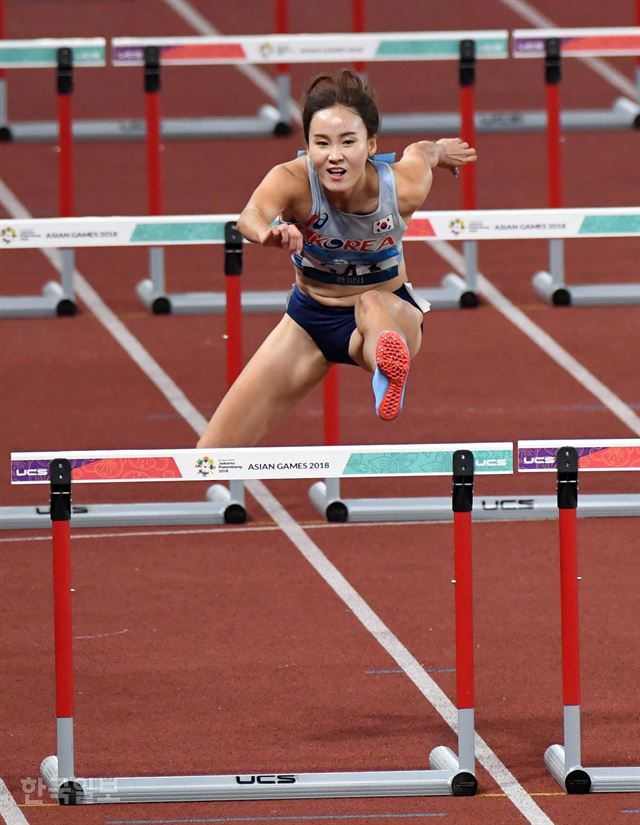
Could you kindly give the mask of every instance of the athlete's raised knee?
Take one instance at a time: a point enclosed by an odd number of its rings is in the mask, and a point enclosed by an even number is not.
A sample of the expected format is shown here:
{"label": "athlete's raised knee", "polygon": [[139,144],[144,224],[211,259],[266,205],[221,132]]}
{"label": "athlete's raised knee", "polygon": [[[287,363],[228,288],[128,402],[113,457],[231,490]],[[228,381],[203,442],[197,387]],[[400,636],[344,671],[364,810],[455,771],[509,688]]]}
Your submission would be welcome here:
{"label": "athlete's raised knee", "polygon": [[358,317],[362,320],[374,319],[376,316],[387,315],[389,311],[389,299],[387,295],[383,295],[379,290],[369,290],[359,295],[356,304],[356,312]]}

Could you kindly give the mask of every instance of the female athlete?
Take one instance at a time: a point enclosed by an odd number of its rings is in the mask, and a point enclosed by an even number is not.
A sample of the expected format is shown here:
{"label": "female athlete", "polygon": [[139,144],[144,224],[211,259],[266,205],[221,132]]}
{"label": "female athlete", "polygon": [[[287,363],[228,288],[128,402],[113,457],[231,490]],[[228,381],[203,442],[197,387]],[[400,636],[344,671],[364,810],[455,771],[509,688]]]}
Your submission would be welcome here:
{"label": "female athlete", "polygon": [[403,259],[402,238],[413,213],[422,206],[432,186],[434,168],[445,168],[457,174],[458,168],[476,160],[476,151],[458,138],[415,142],[406,147],[399,161],[391,164],[375,158],[379,115],[372,92],[357,74],[345,69],[334,76],[315,77],[306,91],[302,114],[306,151],[305,155],[273,167],[258,186],[238,219],[238,229],[248,241],[288,251],[294,264],[295,281],[285,313],[224,397],[199,441],[198,447],[252,446],[322,380],[333,363],[355,364],[372,373],[375,413],[383,420],[393,420],[402,408],[410,363],[421,347],[423,314],[430,307],[411,291]]}

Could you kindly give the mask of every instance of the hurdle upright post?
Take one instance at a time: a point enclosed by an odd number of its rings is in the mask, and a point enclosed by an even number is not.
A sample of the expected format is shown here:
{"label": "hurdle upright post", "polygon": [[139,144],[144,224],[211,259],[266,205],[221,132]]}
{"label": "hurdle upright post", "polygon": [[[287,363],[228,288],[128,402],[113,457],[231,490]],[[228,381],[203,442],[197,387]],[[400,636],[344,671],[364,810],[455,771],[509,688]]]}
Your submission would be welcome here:
{"label": "hurdle upright post", "polygon": [[55,665],[57,748],[58,778],[66,780],[71,779],[75,776],[73,729],[73,653],[70,524],[71,514],[71,465],[67,459],[54,459],[50,464],[50,514],[52,529],[53,559]]}
{"label": "hurdle upright post", "polygon": [[[635,71],[636,89],[636,101],[640,106],[640,55],[636,55],[635,62],[636,67]],[[640,0],[636,0],[636,11],[635,18],[636,20],[635,25],[640,27]],[[635,125],[636,127],[640,127],[640,113],[636,118]]]}
{"label": "hurdle upright post", "polygon": [[[12,137],[8,117],[8,100],[6,76],[6,70],[0,67],[0,141],[9,141]],[[0,0],[0,44],[6,38],[5,22],[5,4],[4,0]]]}
{"label": "hurdle upright post", "polygon": [[474,674],[473,619],[472,552],[471,517],[473,506],[474,458],[472,451],[456,450],[453,456],[452,503],[454,526],[454,564],[456,635],[456,681],[458,716],[458,757],[460,770],[472,775],[464,780],[472,783],[474,794],[477,783],[473,774],[475,767],[474,732]]}
{"label": "hurdle upright post", "polygon": [[561,594],[562,671],[563,689],[563,712],[566,777],[565,782],[568,793],[588,793],[590,786],[588,776],[581,768],[580,703],[580,669],[578,571],[577,544],[578,472],[578,453],[574,447],[562,447],[557,454],[557,500],[559,520]]}
{"label": "hurdle upright post", "polygon": [[[559,38],[545,38],[545,101],[547,124],[546,136],[547,148],[547,189],[548,207],[558,209],[562,207],[563,191],[562,142],[560,88],[562,73],[561,50],[561,42]],[[566,305],[570,303],[570,296],[565,287],[564,250],[564,238],[549,240],[549,268],[555,304]]]}
{"label": "hurdle upright post", "polygon": [[[159,216],[163,214],[163,204],[162,183],[160,95],[161,81],[160,49],[156,46],[144,46],[144,84],[145,106],[148,198],[148,213],[152,216]],[[156,314],[168,314],[171,310],[171,304],[165,293],[165,282],[164,249],[160,247],[151,247],[149,251],[149,270],[154,298],[151,305],[152,311]]]}
{"label": "hurdle upright post", "polygon": [[[68,47],[61,47],[56,50],[56,77],[58,112],[59,192],[59,217],[72,217],[74,213],[73,135],[72,114],[73,70],[73,50]],[[62,263],[61,282],[64,298],[57,306],[58,315],[73,315],[76,309],[74,297],[75,250],[71,249],[61,249]]]}
{"label": "hurdle upright post", "polygon": [[[291,115],[289,103],[291,95],[291,68],[289,64],[279,63],[276,66],[277,106],[280,118],[274,129],[274,135],[279,136],[288,135],[291,131]],[[290,34],[290,19],[289,0],[275,0],[275,30],[277,34]]]}
{"label": "hurdle upright post", "polygon": [[[365,31],[365,0],[352,0],[351,6],[352,20],[352,31],[356,34],[363,34]],[[357,73],[362,77],[366,76],[367,68],[367,63],[360,61],[355,61],[354,66]]]}
{"label": "hurdle upright post", "polygon": [[[323,442],[326,447],[340,444],[339,397],[340,393],[339,378],[339,364],[334,364],[330,368],[323,381]],[[340,478],[325,478],[325,496],[326,500],[325,515],[329,521],[343,522],[347,521],[348,512],[341,500]]]}
{"label": "hurdle upright post", "polygon": [[225,315],[226,325],[227,360],[227,386],[230,388],[242,370],[242,317],[241,294],[241,277],[243,266],[242,252],[243,248],[243,238],[238,230],[236,221],[230,221],[225,224],[224,234],[225,238],[225,261],[224,265],[226,292],[226,311]]}
{"label": "hurdle upright post", "polygon": [[[459,75],[461,126],[461,138],[471,146],[475,146],[475,106],[476,50],[475,41],[468,39],[462,39],[459,46]],[[465,265],[464,277],[466,290],[460,297],[460,307],[474,307],[478,306],[477,289],[478,259],[477,241],[465,240],[463,244],[463,253]],[[474,164],[469,164],[462,171],[462,198],[464,211],[477,209],[476,188],[476,170]]]}

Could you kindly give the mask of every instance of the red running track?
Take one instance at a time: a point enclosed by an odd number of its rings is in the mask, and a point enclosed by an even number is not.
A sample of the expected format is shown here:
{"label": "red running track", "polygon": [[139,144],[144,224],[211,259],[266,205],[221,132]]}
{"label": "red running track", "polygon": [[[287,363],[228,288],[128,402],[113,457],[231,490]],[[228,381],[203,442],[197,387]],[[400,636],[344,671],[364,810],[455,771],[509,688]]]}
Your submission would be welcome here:
{"label": "red running track", "polygon": [[[85,535],[73,543],[78,771],[89,775],[380,769],[422,767],[435,744],[456,745],[453,734],[421,693],[257,504],[250,500],[250,526],[192,532],[127,529]],[[521,786],[530,821],[593,825],[632,821],[636,795],[564,796],[541,762],[545,748],[562,737],[558,535],[554,523],[476,525],[474,531],[477,730]],[[386,426],[372,417],[369,382],[364,374],[342,369],[341,435],[345,443],[469,441],[546,437],[629,437],[633,432],[487,302],[475,312],[434,312],[427,320],[424,351],[412,370],[407,409],[396,425]],[[479,768],[480,795],[474,799],[318,800],[64,809],[27,803],[24,782],[55,747],[50,548],[45,532],[0,534],[3,604],[2,656],[8,678],[0,730],[3,776],[29,822],[206,821],[400,821],[442,814],[443,822],[504,824],[528,821],[484,768]],[[5,408],[2,456],[14,450],[191,446],[195,433],[86,306],[76,318],[4,321],[0,327]],[[452,529],[447,525],[322,525],[308,502],[305,484],[274,482],[268,488],[446,694],[454,699]],[[583,750],[586,764],[637,765],[637,525],[626,519],[579,522],[583,691]],[[637,413],[640,309],[633,307],[556,310],[537,301],[528,278],[546,260],[543,242],[482,244],[480,266],[491,282]],[[150,317],[138,304],[133,288],[148,266],[144,250],[86,250],[77,254],[78,268],[94,289],[205,417],[224,391],[223,319],[215,316]],[[167,142],[164,150],[165,206],[172,213],[238,211],[264,170],[295,153],[300,137],[283,139]],[[50,3],[7,3],[7,37],[190,34],[193,30],[164,2],[116,0]],[[634,205],[640,182],[636,134],[594,132],[564,136],[564,201],[567,206]],[[147,205],[143,144],[77,144],[75,210],[80,214],[143,214]],[[478,136],[478,207],[513,208],[546,205],[544,135]],[[255,112],[264,95],[235,69],[167,71],[161,105],[166,116]],[[528,23],[501,2],[422,8],[402,1],[390,8],[378,1],[369,3],[368,26],[382,30],[527,27]],[[451,110],[457,106],[456,69],[446,63],[422,67],[372,66],[369,73],[386,111]],[[52,145],[2,145],[2,181],[35,217],[56,214],[56,155]],[[143,110],[142,78],[131,69],[77,72],[75,117],[141,117]],[[542,66],[534,60],[478,68],[478,109],[543,107]],[[638,240],[567,243],[567,272],[578,281],[637,280]],[[10,112],[15,120],[55,117],[54,81],[41,72],[14,72],[10,79]],[[221,269],[217,249],[191,248],[167,253],[168,282],[174,290],[210,288]],[[561,26],[632,24],[634,4],[538,3],[537,8]],[[579,61],[566,62],[562,96],[567,107],[608,106],[619,92]],[[271,2],[251,2],[251,14],[237,14],[237,3],[191,3],[223,33],[271,31]],[[311,443],[322,439],[322,392],[316,391],[270,435],[269,444]],[[2,293],[36,292],[51,268],[38,252],[3,253]],[[201,497],[201,485],[83,487],[76,499],[86,501]],[[246,253],[246,288],[286,288],[290,276],[280,254],[249,247]],[[293,28],[301,32],[349,28],[346,2],[331,0],[317,13],[293,3]],[[414,283],[436,284],[449,267],[430,249],[410,244],[406,252]],[[637,491],[637,479],[628,474],[586,476],[580,492]],[[427,206],[437,209],[459,206],[459,186],[441,175]],[[251,353],[277,318],[252,315],[246,324],[245,357]],[[399,494],[449,494],[441,480],[395,484]],[[523,491],[523,479],[478,480],[478,492]],[[3,504],[32,503],[43,491],[11,489],[3,477]],[[380,481],[344,485],[348,496],[381,492]],[[552,492],[552,476],[526,482],[526,492]],[[382,137],[381,150],[400,150],[410,138]],[[299,95],[308,68],[294,69],[294,93]],[[633,62],[616,59],[614,67],[630,80]]]}

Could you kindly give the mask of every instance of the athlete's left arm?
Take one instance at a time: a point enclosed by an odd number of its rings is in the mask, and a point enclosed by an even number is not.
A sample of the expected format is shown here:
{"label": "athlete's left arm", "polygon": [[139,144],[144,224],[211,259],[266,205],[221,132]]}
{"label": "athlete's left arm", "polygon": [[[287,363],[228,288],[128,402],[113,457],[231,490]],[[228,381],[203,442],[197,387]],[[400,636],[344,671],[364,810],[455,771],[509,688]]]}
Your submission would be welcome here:
{"label": "athlete's left arm", "polygon": [[456,174],[459,167],[475,161],[477,157],[476,151],[465,142],[458,138],[450,139],[446,138],[436,141],[420,141],[407,146],[400,161],[393,165],[399,207],[402,214],[408,214],[420,208],[428,196],[433,180],[433,168],[445,168]]}

